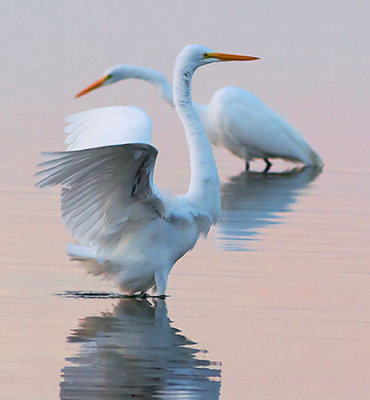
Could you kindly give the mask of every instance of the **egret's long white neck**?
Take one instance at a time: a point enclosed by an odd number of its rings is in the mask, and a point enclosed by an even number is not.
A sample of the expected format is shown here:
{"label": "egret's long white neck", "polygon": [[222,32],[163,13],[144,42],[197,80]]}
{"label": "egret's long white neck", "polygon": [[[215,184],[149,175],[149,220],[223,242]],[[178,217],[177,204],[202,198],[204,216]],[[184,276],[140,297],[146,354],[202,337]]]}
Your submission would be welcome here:
{"label": "egret's long white neck", "polygon": [[[166,102],[172,106],[174,106],[173,93],[173,89],[172,85],[168,82],[167,78],[160,72],[156,70],[149,68],[139,66],[129,65],[124,65],[121,72],[118,68],[117,72],[119,79],[134,79],[143,80],[150,83],[158,89],[162,97]],[[196,103],[193,103],[193,105],[196,110],[198,114],[205,114],[204,105]],[[200,116],[203,122],[203,115],[198,115]]]}
{"label": "egret's long white neck", "polygon": [[[160,92],[163,99],[171,105],[173,105],[173,101],[172,86],[163,74],[153,69],[137,66],[132,66],[126,65],[122,67],[122,79],[126,79],[130,78],[142,80],[146,81],[152,84],[157,87]],[[118,69],[117,73],[119,74],[120,70]]]}
{"label": "egret's long white neck", "polygon": [[[157,88],[161,94],[162,98],[169,104],[174,107],[173,92],[173,88],[164,75],[160,72],[150,68],[143,67],[132,65],[124,65],[117,69],[116,73],[118,77],[117,81],[118,80],[125,79],[135,79],[147,81]],[[202,121],[206,128],[207,112],[206,106],[198,103],[192,103],[195,109]],[[206,129],[207,135],[213,144],[214,141],[214,136],[213,132]]]}
{"label": "egret's long white neck", "polygon": [[191,177],[187,195],[190,201],[201,211],[208,214],[212,222],[216,222],[221,215],[220,184],[216,165],[211,146],[208,140],[202,123],[192,104],[191,91],[192,78],[197,66],[194,66],[180,53],[176,61],[173,80],[174,86],[174,106],[181,119],[185,129],[190,156]]}

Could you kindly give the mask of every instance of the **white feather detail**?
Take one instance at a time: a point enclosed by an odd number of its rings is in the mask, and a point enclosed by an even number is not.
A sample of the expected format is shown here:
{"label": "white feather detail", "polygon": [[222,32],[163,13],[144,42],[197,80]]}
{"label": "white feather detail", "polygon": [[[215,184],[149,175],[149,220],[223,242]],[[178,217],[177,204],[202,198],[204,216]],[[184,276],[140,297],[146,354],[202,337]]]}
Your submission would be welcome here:
{"label": "white feather detail", "polygon": [[[45,168],[36,174],[42,178],[37,185],[42,187],[62,185],[62,211],[63,221],[74,237],[83,244],[97,245],[123,230],[128,221],[137,221],[161,217],[164,207],[161,200],[154,189],[152,176],[156,157],[158,152],[153,146],[139,143],[111,146],[75,151],[52,153],[45,154],[53,159],[39,165]],[[134,158],[140,151],[141,157]]]}
{"label": "white feather detail", "polygon": [[68,124],[64,131],[68,135],[64,141],[67,146],[67,150],[79,150],[101,146],[105,146],[129,143],[151,143],[152,129],[152,122],[150,118],[144,111],[137,107],[133,106],[114,106],[110,107],[96,108],[71,115],[65,119]]}

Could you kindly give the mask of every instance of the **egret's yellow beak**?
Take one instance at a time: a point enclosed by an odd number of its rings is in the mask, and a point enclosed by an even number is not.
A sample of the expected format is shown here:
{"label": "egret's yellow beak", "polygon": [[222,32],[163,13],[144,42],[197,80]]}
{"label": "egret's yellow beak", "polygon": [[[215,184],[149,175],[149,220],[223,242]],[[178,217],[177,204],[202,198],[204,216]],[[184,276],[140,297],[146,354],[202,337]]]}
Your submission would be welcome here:
{"label": "egret's yellow beak", "polygon": [[246,61],[259,60],[259,58],[258,57],[243,55],[230,54],[220,53],[206,53],[203,58],[215,58],[221,61]]}
{"label": "egret's yellow beak", "polygon": [[105,82],[107,80],[111,77],[111,75],[107,75],[92,84],[78,93],[75,97],[77,98],[82,96],[102,86]]}

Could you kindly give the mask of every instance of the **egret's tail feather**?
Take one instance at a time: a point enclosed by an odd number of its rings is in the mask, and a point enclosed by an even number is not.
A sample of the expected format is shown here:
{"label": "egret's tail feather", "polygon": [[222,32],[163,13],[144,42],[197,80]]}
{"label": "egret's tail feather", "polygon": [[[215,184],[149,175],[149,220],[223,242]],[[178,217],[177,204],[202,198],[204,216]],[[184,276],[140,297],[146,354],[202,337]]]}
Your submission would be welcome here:
{"label": "egret's tail feather", "polygon": [[93,258],[95,257],[95,253],[93,249],[89,247],[73,244],[68,244],[67,247],[67,254],[70,258],[72,260],[82,260],[86,259]]}
{"label": "egret's tail feather", "polygon": [[80,245],[72,244],[67,244],[67,254],[70,258],[70,260],[79,261],[81,262],[81,266],[90,274],[95,276],[102,275],[108,279],[113,273],[109,262],[102,260],[96,258],[96,254],[95,249],[88,247]]}

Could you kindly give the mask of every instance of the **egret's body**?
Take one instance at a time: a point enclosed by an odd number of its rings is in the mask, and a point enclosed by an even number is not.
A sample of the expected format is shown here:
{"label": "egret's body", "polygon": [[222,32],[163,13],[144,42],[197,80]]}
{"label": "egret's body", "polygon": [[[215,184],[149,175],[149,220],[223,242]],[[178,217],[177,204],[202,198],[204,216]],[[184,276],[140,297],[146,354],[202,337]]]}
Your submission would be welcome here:
{"label": "egret's body", "polygon": [[[256,159],[265,159],[268,169],[270,165],[269,159],[279,158],[295,162],[300,162],[307,166],[322,165],[322,161],[320,157],[297,131],[281,117],[267,106],[249,91],[236,87],[225,87],[216,91],[208,105],[193,103],[195,109],[203,122],[208,138],[212,144],[224,146],[236,156],[245,160],[247,169],[249,168],[249,162]],[[160,72],[148,68],[129,65],[119,65],[107,71],[106,76],[110,77],[103,83],[105,85],[126,79],[138,79],[148,81],[159,89],[163,99],[173,106],[172,86]]]}
{"label": "egret's body", "polygon": [[[200,234],[206,235],[211,225],[218,221],[220,214],[220,185],[214,157],[201,122],[192,105],[191,98],[191,82],[193,74],[199,66],[224,59],[222,53],[211,53],[204,46],[192,45],[184,48],[177,58],[174,73],[174,105],[184,125],[190,155],[191,177],[187,194],[173,198],[164,198],[153,183],[153,172],[157,150],[148,143],[128,143],[126,107],[104,108],[100,114],[96,111],[77,114],[70,119],[68,143],[71,151],[49,154],[54,157],[41,165],[46,168],[38,173],[44,178],[37,184],[41,187],[62,184],[62,213],[64,223],[80,245],[69,245],[68,252],[71,258],[80,260],[92,274],[114,276],[120,289],[128,294],[147,291],[154,286],[154,295],[163,296],[166,290],[168,274],[177,260],[194,247]],[[134,108],[129,111],[137,114],[135,119],[137,126],[144,126],[143,137],[149,139],[146,118],[143,111]],[[248,56],[232,56],[241,60],[256,59]],[[93,84],[96,88],[101,84]]]}
{"label": "egret's body", "polygon": [[[158,295],[163,295],[166,289],[168,274],[177,260],[194,247],[200,234],[206,235],[211,225],[215,223],[218,219],[210,220],[210,215],[201,215],[196,208],[189,205],[187,199],[176,198],[159,201],[158,209],[152,204],[149,211],[146,205],[133,204],[132,209],[128,211],[130,215],[123,229],[112,235],[107,234],[104,238],[104,244],[96,243],[91,247],[91,240],[87,242],[90,246],[68,245],[68,253],[71,258],[84,261],[84,265],[89,272],[95,275],[116,276],[118,285],[122,291],[128,294],[133,294],[139,292],[145,292],[156,285]],[[163,205],[167,208],[160,210]]]}

